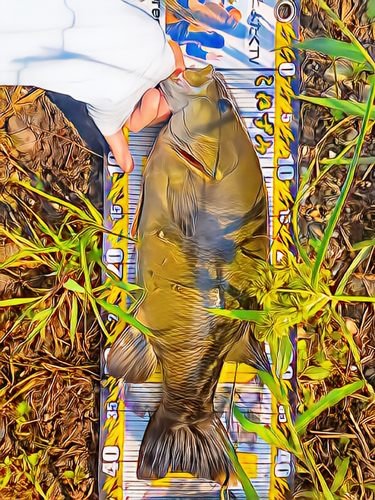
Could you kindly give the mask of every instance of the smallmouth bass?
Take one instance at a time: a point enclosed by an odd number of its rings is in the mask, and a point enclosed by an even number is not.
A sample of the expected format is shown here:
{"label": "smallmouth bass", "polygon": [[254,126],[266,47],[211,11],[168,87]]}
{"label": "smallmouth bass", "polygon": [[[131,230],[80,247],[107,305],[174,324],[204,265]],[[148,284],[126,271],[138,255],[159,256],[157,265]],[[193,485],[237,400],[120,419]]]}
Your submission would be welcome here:
{"label": "smallmouth bass", "polygon": [[189,69],[160,83],[173,115],[158,136],[144,173],[142,193],[134,232],[138,232],[138,284],[145,289],[145,296],[136,313],[137,319],[152,331],[153,337],[148,338],[133,327],[127,328],[115,341],[109,354],[107,364],[110,375],[132,383],[146,382],[160,360],[163,376],[163,397],[145,432],[139,455],[137,475],[141,479],[163,478],[169,472],[183,472],[225,484],[236,475],[227,450],[231,445],[223,425],[215,415],[213,403],[216,388],[224,360],[230,360],[247,363],[259,370],[269,371],[269,363],[263,347],[255,338],[248,323],[212,315],[206,308],[249,309],[257,307],[249,292],[250,279],[256,260],[266,260],[268,251],[267,222],[267,197],[258,159],[233,99],[227,90],[221,76],[210,66],[202,69]]}

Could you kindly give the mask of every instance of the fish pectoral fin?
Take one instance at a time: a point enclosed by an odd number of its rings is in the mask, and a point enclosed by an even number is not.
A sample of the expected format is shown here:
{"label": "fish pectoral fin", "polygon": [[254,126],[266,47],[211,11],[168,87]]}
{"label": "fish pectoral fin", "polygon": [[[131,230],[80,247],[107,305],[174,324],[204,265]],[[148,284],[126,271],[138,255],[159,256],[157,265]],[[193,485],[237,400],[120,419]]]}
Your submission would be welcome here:
{"label": "fish pectoral fin", "polygon": [[227,355],[224,361],[229,362],[244,363],[260,371],[270,372],[270,366],[264,344],[256,340],[249,325],[239,340],[234,345]]}
{"label": "fish pectoral fin", "polygon": [[193,236],[195,232],[198,214],[198,207],[196,194],[194,185],[191,177],[191,173],[189,171],[186,176],[178,182],[169,182],[167,188],[167,203],[171,218],[171,219],[178,227],[185,236],[189,237]]}
{"label": "fish pectoral fin", "polygon": [[157,365],[157,358],[153,348],[147,337],[141,332],[132,326],[130,326],[123,331],[116,339],[110,350],[107,361],[108,374],[116,378],[122,378],[129,383],[143,383],[150,377],[155,370]]}

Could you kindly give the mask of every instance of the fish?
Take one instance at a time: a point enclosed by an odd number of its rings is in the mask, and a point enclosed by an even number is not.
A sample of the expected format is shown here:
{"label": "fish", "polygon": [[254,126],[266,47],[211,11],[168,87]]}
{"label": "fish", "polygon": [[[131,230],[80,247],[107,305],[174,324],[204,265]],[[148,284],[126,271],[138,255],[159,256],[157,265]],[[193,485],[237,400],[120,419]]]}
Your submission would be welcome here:
{"label": "fish", "polygon": [[263,344],[256,340],[250,323],[215,315],[209,312],[209,308],[245,309],[258,308],[255,300],[249,293],[250,279],[258,262],[267,260],[269,243],[267,233],[268,221],[267,194],[258,159],[233,97],[227,89],[223,78],[211,65],[201,69],[191,68],[160,83],[160,87],[172,112],[171,118],[158,135],[144,171],[142,190],[133,233],[138,238],[137,253],[137,282],[144,290],[144,297],[134,316],[153,334],[148,336],[132,326],[127,327],[115,341],[108,356],[108,374],[131,383],[143,383],[150,377],[160,362],[163,379],[161,401],[148,423],[139,452],[137,478],[146,480],[162,478],[169,472],[183,472],[224,485],[236,478],[230,455],[231,443],[221,422],[214,412],[214,396],[224,361],[245,362],[261,371],[271,371]]}

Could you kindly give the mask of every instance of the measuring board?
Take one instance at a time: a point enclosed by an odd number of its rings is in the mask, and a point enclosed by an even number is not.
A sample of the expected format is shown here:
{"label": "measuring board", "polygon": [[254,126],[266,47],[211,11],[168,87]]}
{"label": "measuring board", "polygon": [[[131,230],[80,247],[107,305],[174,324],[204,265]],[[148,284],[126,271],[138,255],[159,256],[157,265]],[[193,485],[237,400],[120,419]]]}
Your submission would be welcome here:
{"label": "measuring board", "polygon": [[[259,158],[269,198],[271,257],[273,264],[281,260],[286,243],[292,251],[290,233],[290,209],[297,183],[297,142],[298,110],[291,97],[298,87],[298,65],[290,45],[298,33],[299,4],[293,0],[274,1],[238,0],[234,4],[224,2],[219,5],[229,13],[235,7],[241,17],[236,27],[230,30],[202,27],[198,35],[179,40],[187,67],[203,67],[208,63],[199,57],[205,52],[213,54],[209,61],[221,74],[238,107]],[[150,416],[155,410],[161,398],[161,373],[158,369],[146,383],[118,385],[106,375],[106,357],[110,347],[104,346],[102,355],[103,388],[101,394],[101,426],[99,484],[101,500],[178,499],[219,499],[220,486],[207,480],[191,478],[186,474],[170,474],[164,479],[149,481],[136,480],[136,471],[139,448]],[[239,461],[250,479],[260,499],[286,499],[293,483],[293,461],[289,453],[271,447],[254,434],[245,432],[231,415],[227,402],[234,390],[234,400],[248,419],[263,424],[278,423],[281,427],[286,418],[282,408],[274,401],[267,387],[259,384],[255,370],[245,365],[225,363],[216,392],[215,410],[226,428],[236,449]],[[130,134],[129,145],[136,166],[130,176],[123,175],[110,152],[105,159],[104,183],[105,187],[104,215],[107,228],[115,233],[104,238],[104,261],[116,276],[130,283],[136,283],[136,249],[133,241],[119,238],[115,234],[129,235],[138,203],[142,179],[142,171],[161,127],[150,127],[137,134]],[[143,1],[140,7],[152,14],[170,36],[174,36],[173,25],[182,21],[175,13],[167,12],[159,0]],[[125,309],[130,305],[127,293],[113,290],[107,300]],[[113,313],[104,317],[111,333],[120,333],[118,319]],[[230,498],[241,500],[246,496],[239,484],[230,489]],[[216,44],[224,42],[221,48],[204,46],[208,39],[202,35],[216,34]],[[295,361],[294,354],[284,378],[290,379],[293,388]]]}

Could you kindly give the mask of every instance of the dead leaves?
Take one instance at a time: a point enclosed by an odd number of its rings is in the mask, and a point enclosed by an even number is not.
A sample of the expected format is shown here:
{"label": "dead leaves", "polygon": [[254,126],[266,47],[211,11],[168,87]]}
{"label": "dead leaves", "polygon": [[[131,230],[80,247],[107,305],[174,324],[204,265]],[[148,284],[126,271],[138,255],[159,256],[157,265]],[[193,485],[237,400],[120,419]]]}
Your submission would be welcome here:
{"label": "dead leaves", "polygon": [[[355,145],[360,123],[358,118],[346,117],[339,113],[309,103],[303,105],[300,132],[300,172],[305,173],[312,161],[316,160],[310,182],[311,189],[307,192],[300,210],[301,241],[310,255],[314,255],[336,205],[347,173],[347,166],[352,154],[351,144]],[[375,463],[374,446],[375,416],[373,408],[366,399],[368,395],[366,391],[361,395],[346,398],[333,409],[325,412],[309,426],[305,437],[318,468],[338,498],[373,500],[374,494],[368,485],[375,483]],[[340,332],[340,325],[331,317],[317,318],[298,332],[300,349],[299,372],[303,374],[324,365],[331,372],[329,377],[313,379],[299,377],[301,411],[336,387],[343,387],[358,377],[358,370],[362,369],[365,378],[375,385],[375,318],[373,306],[364,304],[340,306],[339,313],[360,354],[362,365],[357,367],[347,343]],[[357,255],[352,248],[358,243],[375,238],[375,181],[372,158],[375,154],[375,133],[370,126],[362,152],[363,162],[359,162],[358,175],[353,189],[330,242],[325,261],[333,276],[331,287],[334,291]],[[334,62],[330,57],[307,51],[301,64],[301,92],[308,96],[337,98],[355,102],[364,102],[368,93],[367,73],[349,61],[339,59]],[[374,34],[366,14],[367,3],[356,0],[331,0],[328,4],[366,48],[373,46]],[[306,39],[329,36],[337,40],[346,41],[337,25],[320,9],[318,1],[303,0],[302,5],[302,38]],[[352,274],[345,287],[345,294],[356,296],[375,296],[375,259],[372,251],[367,253]],[[297,498],[302,498],[310,488],[310,479],[306,471],[300,470],[298,474]],[[336,160],[342,155],[347,163]]]}
{"label": "dead leaves", "polygon": [[[95,500],[95,479],[97,471],[98,414],[97,387],[99,376],[99,327],[90,308],[72,292],[64,288],[59,267],[65,261],[55,262],[57,235],[68,210],[54,207],[52,203],[18,184],[12,184],[9,180],[24,181],[32,180],[41,189],[67,200],[87,191],[90,168],[90,153],[75,129],[39,89],[0,87],[0,300],[29,296],[30,304],[0,308],[0,498],[14,500],[71,500]],[[69,245],[60,250],[66,254],[73,278],[79,280],[81,270],[74,268]],[[96,270],[93,274],[93,287],[99,284],[100,273]],[[37,298],[45,293],[45,300]],[[33,252],[35,245],[41,249]]]}

